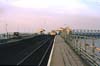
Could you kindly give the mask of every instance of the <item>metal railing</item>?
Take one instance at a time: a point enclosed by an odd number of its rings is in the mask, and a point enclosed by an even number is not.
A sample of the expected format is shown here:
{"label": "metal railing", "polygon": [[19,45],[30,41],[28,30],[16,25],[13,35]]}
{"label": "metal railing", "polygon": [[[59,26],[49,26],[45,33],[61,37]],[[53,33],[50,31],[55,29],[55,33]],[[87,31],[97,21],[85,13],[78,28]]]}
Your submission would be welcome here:
{"label": "metal railing", "polygon": [[[77,54],[85,60],[87,61],[85,62],[87,62],[92,66],[100,66],[100,53],[99,56],[96,54],[97,50],[99,54],[100,52],[100,47],[96,47],[95,44],[95,40],[99,38],[90,37],[77,35],[70,35],[72,34],[67,35],[64,31],[63,33],[61,33],[62,38],[64,38],[65,42],[68,42],[66,43],[70,45],[70,47],[72,47]],[[89,39],[91,42],[86,41]]]}

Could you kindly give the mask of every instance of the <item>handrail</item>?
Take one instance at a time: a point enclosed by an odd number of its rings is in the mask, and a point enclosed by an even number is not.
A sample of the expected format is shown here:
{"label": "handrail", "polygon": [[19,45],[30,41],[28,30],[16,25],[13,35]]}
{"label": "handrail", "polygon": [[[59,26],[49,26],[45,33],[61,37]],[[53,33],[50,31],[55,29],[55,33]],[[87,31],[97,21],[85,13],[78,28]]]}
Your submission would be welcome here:
{"label": "handrail", "polygon": [[[100,57],[97,56],[94,53],[93,56],[91,55],[88,52],[86,52],[86,50],[81,47],[78,46],[78,47],[73,46],[75,45],[75,42],[72,42],[73,41],[73,39],[76,39],[79,40],[79,38],[92,39],[94,41],[94,39],[97,39],[93,37],[87,37],[87,36],[78,36],[78,35],[67,35],[67,36],[65,35],[66,36],[64,39],[66,41],[69,43],[70,46],[73,47],[73,49],[75,49],[74,51],[77,52],[77,54],[79,54],[83,59],[86,59],[88,63],[89,62],[90,65],[92,65],[92,66],[100,66]],[[94,50],[96,50],[96,48],[93,47]],[[76,42],[76,44],[78,44],[78,42]],[[76,49],[78,50],[76,51]],[[79,52],[79,51],[81,51]],[[67,37],[67,38],[66,37]],[[73,45],[74,44],[74,45]],[[94,56],[94,57],[93,57]]]}

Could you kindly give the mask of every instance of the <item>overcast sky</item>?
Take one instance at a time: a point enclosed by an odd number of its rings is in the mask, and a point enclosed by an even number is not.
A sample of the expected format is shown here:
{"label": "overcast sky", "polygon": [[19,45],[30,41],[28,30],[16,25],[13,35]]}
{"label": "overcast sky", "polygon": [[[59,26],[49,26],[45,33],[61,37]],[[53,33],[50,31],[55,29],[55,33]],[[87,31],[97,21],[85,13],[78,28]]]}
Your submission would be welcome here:
{"label": "overcast sky", "polygon": [[48,32],[49,31],[53,29],[56,29],[63,26],[65,27],[66,26],[70,26],[71,28],[78,29],[100,29],[100,0],[0,0],[0,32],[5,32],[5,24],[8,24],[8,31],[11,32],[15,31],[24,32],[24,31],[27,32],[32,32],[36,31],[41,28],[45,28]]}

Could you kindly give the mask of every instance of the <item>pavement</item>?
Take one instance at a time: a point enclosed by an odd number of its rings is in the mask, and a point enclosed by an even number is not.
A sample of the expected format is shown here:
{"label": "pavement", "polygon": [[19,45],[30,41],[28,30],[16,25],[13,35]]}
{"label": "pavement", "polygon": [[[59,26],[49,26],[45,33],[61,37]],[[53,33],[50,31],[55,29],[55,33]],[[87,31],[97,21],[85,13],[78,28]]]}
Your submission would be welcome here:
{"label": "pavement", "polygon": [[54,47],[52,56],[50,66],[87,66],[85,64],[79,56],[69,47],[70,46],[66,44],[62,38],[58,35],[55,37]]}

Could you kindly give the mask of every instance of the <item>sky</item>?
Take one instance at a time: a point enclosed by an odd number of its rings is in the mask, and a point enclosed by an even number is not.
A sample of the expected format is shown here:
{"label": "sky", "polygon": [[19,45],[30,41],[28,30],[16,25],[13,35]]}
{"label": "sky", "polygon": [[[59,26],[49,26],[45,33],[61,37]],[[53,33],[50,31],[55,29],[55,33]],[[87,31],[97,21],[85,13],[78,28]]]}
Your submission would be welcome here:
{"label": "sky", "polygon": [[6,32],[6,23],[7,25],[8,32],[12,32],[16,31],[23,32],[35,32],[42,28],[46,29],[48,31],[55,29],[58,29],[60,27],[64,27],[68,26],[74,29],[100,29],[100,0],[0,0],[0,32]]}

